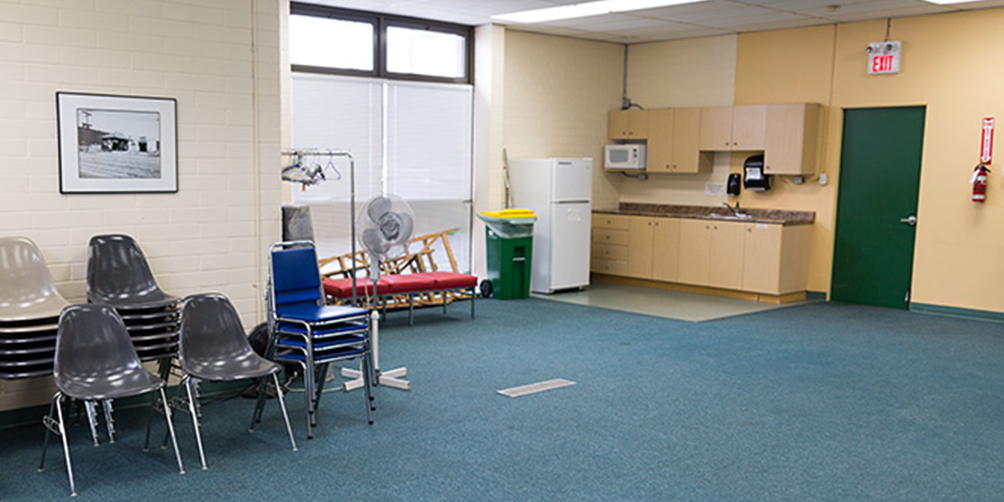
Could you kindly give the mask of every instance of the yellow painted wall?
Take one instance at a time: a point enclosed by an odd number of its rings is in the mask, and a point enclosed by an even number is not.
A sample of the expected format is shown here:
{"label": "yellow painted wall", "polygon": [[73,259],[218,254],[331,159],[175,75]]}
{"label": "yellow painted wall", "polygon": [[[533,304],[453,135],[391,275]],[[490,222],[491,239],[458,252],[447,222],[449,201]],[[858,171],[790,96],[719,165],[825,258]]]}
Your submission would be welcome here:
{"label": "yellow painted wall", "polygon": [[[630,45],[628,51],[627,91],[631,100],[647,109],[732,105],[735,93],[736,69],[736,35],[720,36]],[[624,202],[681,204],[688,205],[718,205],[727,200],[726,195],[705,195],[705,182],[725,184],[730,169],[729,154],[717,154],[712,170],[694,174],[651,175],[647,180],[622,179],[619,188],[620,200]]]}
{"label": "yellow painted wall", "polygon": [[590,157],[594,159],[594,208],[616,207],[618,200],[618,178],[602,172],[603,145],[607,142],[607,111],[619,107],[623,78],[623,45],[508,30],[505,36],[503,145],[511,158],[566,157]]}
{"label": "yellow painted wall", "polygon": [[[737,105],[770,103],[815,102],[825,105],[823,134],[827,137],[819,157],[826,160],[819,167],[820,172],[827,172],[831,181],[825,186],[820,186],[817,178],[810,178],[806,184],[794,185],[789,177],[775,177],[772,189],[767,192],[742,191],[737,199],[744,207],[790,209],[816,212],[816,223],[813,228],[808,286],[811,291],[828,291],[830,283],[836,202],[836,174],[839,163],[840,125],[841,113],[830,105],[836,30],[835,25],[817,27],[761,32],[740,35],[737,43],[735,101]],[[743,157],[738,155],[732,160],[732,172],[741,172]]]}
{"label": "yellow painted wall", "polygon": [[[986,204],[971,203],[968,179],[978,159],[982,116],[1004,117],[1004,71],[997,55],[1004,53],[1004,40],[989,35],[1004,23],[1004,8],[939,15],[893,19],[890,39],[904,42],[902,69],[898,75],[867,76],[865,45],[884,39],[885,20],[812,28],[740,35],[737,46],[736,103],[809,100],[830,104],[823,165],[833,181],[827,188],[812,184],[795,187],[788,182],[768,194],[743,194],[742,202],[751,206],[782,207],[817,211],[810,288],[828,291],[831,262],[835,201],[841,139],[841,110],[845,108],[920,105],[927,107],[913,282],[914,302],[990,311],[1004,311],[1004,296],[999,295],[1004,266],[995,253],[1004,246],[1004,235],[999,230],[1004,222],[1004,188],[999,157],[994,165]],[[832,79],[823,78],[832,67]]]}

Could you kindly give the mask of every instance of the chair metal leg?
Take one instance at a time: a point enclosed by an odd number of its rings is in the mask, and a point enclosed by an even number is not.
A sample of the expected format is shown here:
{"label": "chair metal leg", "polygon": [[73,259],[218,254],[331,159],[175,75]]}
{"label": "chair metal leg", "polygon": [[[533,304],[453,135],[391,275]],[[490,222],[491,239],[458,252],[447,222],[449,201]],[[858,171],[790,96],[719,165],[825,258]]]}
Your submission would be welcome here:
{"label": "chair metal leg", "polygon": [[47,450],[50,439],[50,435],[57,432],[53,429],[52,418],[55,412],[55,406],[57,406],[57,401],[61,397],[60,393],[56,393],[50,404],[50,408],[48,414],[43,417],[43,425],[47,428],[43,442],[42,455],[38,471],[43,473],[47,454]]}
{"label": "chair metal leg", "polygon": [[287,410],[284,401],[283,393],[276,373],[272,373],[273,379],[276,388],[277,396],[279,400],[282,413],[292,447],[293,451],[297,451],[297,446],[292,432]]}
{"label": "chair metal leg", "polygon": [[166,394],[163,387],[158,391],[164,404],[164,412],[172,442],[180,474],[185,474],[180,454],[173,425],[172,416],[169,405],[167,403]]}
{"label": "chair metal leg", "polygon": [[[156,404],[156,396],[154,395],[151,399],[150,408],[149,406],[148,414],[147,427],[145,440],[143,450],[145,452],[149,451],[150,435],[152,426],[152,422],[154,417]],[[166,407],[166,400],[165,405]]]}
{"label": "chair metal leg", "polygon": [[475,317],[475,289],[472,287],[470,290],[471,313],[471,318],[474,319]]}
{"label": "chair metal leg", "polygon": [[314,423],[313,418],[314,411],[312,406],[314,387],[314,380],[315,370],[312,358],[312,351],[307,358],[303,376],[304,382],[304,390],[307,412],[307,433],[308,440],[313,438],[312,428]]}
{"label": "chair metal leg", "polygon": [[181,379],[180,384],[185,387],[188,398],[188,404],[189,412],[192,418],[193,428],[195,432],[202,470],[206,470],[208,469],[205,458],[203,444],[201,438],[200,425],[195,405],[195,397],[192,391],[192,386],[189,384],[191,377],[187,375]]}
{"label": "chair metal leg", "polygon": [[99,446],[99,439],[97,429],[97,420],[96,401],[84,401],[85,411],[94,446]]}
{"label": "chair metal leg", "polygon": [[408,294],[409,304],[409,326],[413,326],[413,319],[414,303],[414,299],[413,295],[410,293]]}
{"label": "chair metal leg", "polygon": [[257,381],[257,388],[258,392],[257,396],[256,405],[254,410],[249,428],[249,432],[254,432],[255,424],[259,422],[267,399],[265,379],[260,377]]}
{"label": "chair metal leg", "polygon": [[443,309],[443,314],[446,315],[447,313],[447,290],[446,292],[445,290],[441,292],[443,303],[442,305]]}
{"label": "chair metal leg", "polygon": [[63,415],[62,407],[58,400],[61,398],[61,394],[57,394],[57,400],[55,404],[58,420],[58,434],[60,435],[63,447],[65,460],[69,482],[71,490],[71,496],[77,496],[73,474],[72,467]]}
{"label": "chair metal leg", "polygon": [[109,439],[110,444],[115,444],[115,434],[112,399],[107,399],[102,401],[102,405]]}

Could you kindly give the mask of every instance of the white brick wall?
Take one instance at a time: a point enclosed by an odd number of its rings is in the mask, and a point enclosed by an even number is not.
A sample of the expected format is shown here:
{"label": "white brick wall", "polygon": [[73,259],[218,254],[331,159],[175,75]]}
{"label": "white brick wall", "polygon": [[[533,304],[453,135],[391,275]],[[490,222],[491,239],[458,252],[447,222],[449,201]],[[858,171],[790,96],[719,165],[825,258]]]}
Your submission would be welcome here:
{"label": "white brick wall", "polygon": [[[26,236],[40,247],[62,294],[75,303],[85,301],[87,245],[91,236],[106,233],[127,233],[138,239],[162,288],[177,295],[216,291],[231,297],[248,330],[263,317],[262,293],[266,246],[280,237],[281,184],[277,173],[281,140],[280,89],[281,32],[289,4],[277,0],[0,0],[0,201],[0,236]],[[170,97],[177,99],[179,184],[178,194],[61,195],[59,191],[55,93],[59,91]],[[51,378],[28,382],[0,382],[0,410],[42,403],[51,397]]]}

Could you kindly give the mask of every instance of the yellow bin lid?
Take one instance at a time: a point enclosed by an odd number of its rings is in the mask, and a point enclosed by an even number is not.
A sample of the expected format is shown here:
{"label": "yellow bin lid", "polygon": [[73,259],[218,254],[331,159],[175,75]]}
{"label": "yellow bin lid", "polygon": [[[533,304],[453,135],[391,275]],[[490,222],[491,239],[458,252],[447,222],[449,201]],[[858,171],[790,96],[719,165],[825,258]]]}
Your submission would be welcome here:
{"label": "yellow bin lid", "polygon": [[506,219],[536,218],[535,213],[529,209],[505,209],[500,211],[491,211],[493,212],[485,211],[481,212],[483,215],[495,218]]}

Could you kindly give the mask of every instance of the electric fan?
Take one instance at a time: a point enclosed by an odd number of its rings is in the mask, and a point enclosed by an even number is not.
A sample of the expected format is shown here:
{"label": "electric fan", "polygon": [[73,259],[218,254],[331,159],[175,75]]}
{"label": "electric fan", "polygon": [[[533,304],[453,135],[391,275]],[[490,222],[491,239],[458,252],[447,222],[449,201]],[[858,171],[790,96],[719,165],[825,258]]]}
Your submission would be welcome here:
{"label": "electric fan", "polygon": [[[411,238],[414,225],[414,212],[406,201],[397,195],[388,194],[375,196],[366,202],[357,219],[356,226],[359,241],[367,252],[370,264],[369,279],[372,283],[372,293],[373,299],[370,303],[372,310],[372,340],[373,362],[377,377],[376,383],[404,390],[410,390],[410,382],[400,379],[408,373],[405,367],[381,372],[379,361],[378,336],[379,325],[376,299],[378,295],[377,282],[381,276],[380,263],[394,246],[404,244]],[[358,379],[361,387],[361,374],[356,370],[342,369],[342,376]],[[346,389],[357,387],[354,383],[346,383]]]}

